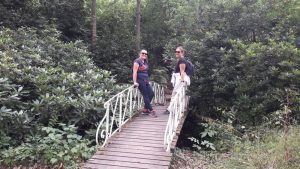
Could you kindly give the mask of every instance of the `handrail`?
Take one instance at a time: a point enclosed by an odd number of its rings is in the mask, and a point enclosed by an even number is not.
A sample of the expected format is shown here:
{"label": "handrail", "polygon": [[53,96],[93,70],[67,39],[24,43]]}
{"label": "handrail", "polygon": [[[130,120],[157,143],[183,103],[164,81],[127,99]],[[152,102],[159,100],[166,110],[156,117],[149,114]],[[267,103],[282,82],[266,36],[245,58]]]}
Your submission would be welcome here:
{"label": "handrail", "polygon": [[166,103],[165,96],[164,98],[165,94],[164,88],[163,86],[159,84],[154,82],[150,82],[151,85],[154,92],[154,97],[152,101],[152,103],[156,104],[160,104],[164,105]]}
{"label": "handrail", "polygon": [[[136,89],[133,85],[129,87],[118,93],[112,97],[104,103],[104,108],[106,109],[106,113],[100,122],[97,128],[96,135],[96,142],[98,146],[104,147],[108,143],[108,139],[113,136],[116,132],[121,131],[123,125],[134,116],[138,112],[136,111],[142,107],[143,98],[137,88]],[[157,104],[165,104],[164,86],[158,84],[153,82],[150,82],[154,92],[154,97],[152,103]],[[102,140],[101,145],[99,144],[100,139]]]}
{"label": "handrail", "polygon": [[182,118],[187,107],[188,101],[188,96],[186,96],[185,92],[186,88],[182,83],[181,86],[177,89],[177,93],[175,95],[171,100],[170,104],[170,108],[169,112],[170,112],[167,124],[165,131],[164,140],[164,147],[168,153],[169,152],[170,152],[172,142],[174,137],[175,137],[177,128]]}

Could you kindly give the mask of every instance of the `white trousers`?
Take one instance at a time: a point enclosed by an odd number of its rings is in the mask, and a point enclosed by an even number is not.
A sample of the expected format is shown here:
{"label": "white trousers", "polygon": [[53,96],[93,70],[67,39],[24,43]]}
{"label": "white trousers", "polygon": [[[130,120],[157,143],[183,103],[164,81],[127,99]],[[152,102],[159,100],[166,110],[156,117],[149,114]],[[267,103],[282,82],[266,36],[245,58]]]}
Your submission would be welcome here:
{"label": "white trousers", "polygon": [[[184,83],[181,82],[181,78],[180,73],[173,73],[172,76],[171,83],[172,83],[174,88],[173,88],[171,100],[171,103],[174,98],[176,94],[182,85],[185,85]],[[184,79],[185,82],[187,87],[188,86],[189,86],[191,82],[190,83],[190,78],[185,72]],[[171,108],[170,106],[171,106],[170,104],[167,110],[170,112]]]}

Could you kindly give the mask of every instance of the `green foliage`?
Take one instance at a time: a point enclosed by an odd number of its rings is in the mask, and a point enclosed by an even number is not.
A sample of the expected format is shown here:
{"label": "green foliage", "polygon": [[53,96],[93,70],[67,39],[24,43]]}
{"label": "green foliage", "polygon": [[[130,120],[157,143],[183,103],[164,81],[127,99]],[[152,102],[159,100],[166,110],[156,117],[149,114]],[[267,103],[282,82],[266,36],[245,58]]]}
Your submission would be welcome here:
{"label": "green foliage", "polygon": [[[174,153],[172,162],[171,163],[171,169],[184,168],[195,168],[200,167],[210,169],[241,169],[239,168],[248,169],[266,168],[283,169],[295,169],[299,168],[300,162],[299,144],[300,139],[299,134],[299,126],[292,126],[290,130],[286,136],[283,131],[274,129],[264,128],[253,130],[249,133],[245,133],[245,135],[241,141],[235,143],[233,148],[229,152],[223,153],[218,152],[214,151],[201,151],[199,152],[181,149],[176,149]],[[286,161],[286,158],[286,150],[288,153],[288,157]]]}
{"label": "green foliage", "polygon": [[[266,134],[264,130],[264,134],[265,133],[263,138],[259,138],[252,142],[248,141],[236,145],[233,151],[233,155],[230,159],[226,164],[224,168],[236,168],[236,166],[243,168],[271,168],[294,169],[298,168],[300,164],[299,143],[299,128],[295,127],[291,129],[291,130],[287,136],[286,136],[281,132],[276,131],[272,131]],[[285,161],[285,143],[287,146],[289,157],[288,161]]]}
{"label": "green foliage", "polygon": [[[300,66],[299,0],[284,1],[280,0],[188,0],[143,0],[142,5],[141,24],[142,42],[141,46],[149,51],[149,60],[151,67],[151,80],[166,84],[176,61],[174,51],[176,46],[183,45],[187,51],[187,58],[193,62],[196,68],[189,89],[191,113],[189,114],[193,124],[191,139],[197,149],[228,151],[240,140],[240,134],[248,130],[256,130],[251,127],[263,124],[274,127],[281,126],[285,115],[284,106],[288,107],[290,117],[295,124],[300,122],[299,94]],[[123,88],[115,85],[114,75],[117,82],[125,83],[131,80],[132,61],[137,57],[137,52],[134,48],[135,40],[135,1],[121,0],[115,1],[97,0],[97,42],[94,48],[88,48],[90,41],[91,1],[83,0],[68,1],[64,0],[28,0],[18,1],[1,0],[0,5],[0,112],[0,150],[23,151],[28,156],[37,152],[27,145],[38,144],[39,137],[46,135],[39,128],[46,127],[53,128],[55,139],[59,139],[62,130],[63,126],[58,127],[59,123],[72,124],[77,126],[76,132],[82,136],[91,137],[96,125],[103,116],[103,103],[109,96]],[[37,160],[34,154],[31,163],[39,162],[50,163],[62,162],[72,165],[67,159],[60,158],[50,153],[58,151],[49,148],[49,156]],[[19,153],[17,158],[8,163],[12,165],[28,158]],[[209,119],[204,126],[196,125],[203,121],[203,117]],[[34,139],[29,139],[29,134],[34,135]],[[72,161],[80,162],[81,157]],[[74,41],[80,38],[84,41]],[[48,145],[57,143],[53,141]]]}
{"label": "green foliage", "polygon": [[[24,92],[23,87],[16,85],[12,84],[7,78],[0,78],[0,129],[1,127],[0,133],[1,137],[0,142],[0,149],[7,148],[10,144],[14,144],[18,140],[22,138],[26,130],[29,126],[30,121],[31,121],[28,115],[27,109],[28,105],[26,102],[21,102],[21,98],[29,94],[25,90]],[[12,136],[15,139],[11,139]]]}
{"label": "green foliage", "polygon": [[56,0],[51,1],[43,0],[18,0],[16,1],[4,0],[0,2],[0,15],[3,16],[0,21],[0,25],[14,30],[21,27],[33,27],[39,29],[45,29],[49,25],[55,26],[58,30],[62,32],[61,39],[68,41],[72,40],[76,40],[85,35],[87,31],[84,27],[85,23],[85,19],[84,0],[76,0],[70,1],[64,0],[60,1]]}
{"label": "green foliage", "polygon": [[[236,108],[236,120],[240,123],[250,123],[254,124],[261,123],[264,117],[280,109],[281,105],[285,102],[286,94],[285,89],[291,89],[294,96],[299,90],[297,87],[297,76],[294,72],[299,69],[299,50],[289,42],[277,42],[270,40],[268,44],[254,43],[247,45],[240,42],[233,42],[233,50],[229,52],[223,59],[222,67],[216,75],[216,84],[215,91],[220,96],[217,104],[225,108],[229,106]],[[296,97],[291,97],[290,102],[294,116],[297,116],[297,102]],[[231,99],[229,104],[224,104],[224,102],[228,102]],[[229,73],[228,70],[232,70]]]}
{"label": "green foliage", "polygon": [[[143,5],[141,10],[142,12],[142,22],[141,26],[142,34],[142,44],[143,48],[147,49],[150,54],[149,60],[154,69],[160,69],[165,66],[162,55],[164,49],[163,49],[165,45],[170,37],[172,33],[171,27],[166,22],[171,19],[171,11],[168,10],[176,5],[171,3],[173,2],[169,0],[146,0],[141,4]],[[167,75],[169,74],[164,74]]]}
{"label": "green foliage", "polygon": [[[93,50],[93,59],[98,67],[100,67],[105,70],[109,70],[115,75],[117,80],[122,83],[127,82],[132,79],[131,76],[133,60],[137,57],[138,53],[133,47],[134,45],[134,28],[132,24],[134,21],[132,17],[134,16],[134,8],[130,7],[135,4],[120,1],[99,1],[97,11],[98,16],[97,19],[97,36],[98,34],[96,45]],[[87,5],[90,6],[90,4]]]}
{"label": "green foliage", "polygon": [[8,27],[14,29],[14,28],[18,28],[22,26],[33,26],[40,27],[44,24],[46,23],[46,22],[42,16],[37,14],[38,12],[39,14],[39,3],[36,2],[38,1],[28,0],[20,0],[14,1],[6,0],[2,0],[0,3],[0,15],[2,16],[0,19],[0,26],[3,26]]}
{"label": "green foliage", "polygon": [[79,164],[84,160],[89,158],[95,150],[94,147],[89,147],[90,143],[87,139],[83,139],[80,135],[76,134],[77,128],[73,125],[68,126],[64,124],[60,124],[61,129],[49,127],[44,127],[39,131],[41,135],[37,134],[33,136],[27,138],[26,142],[16,147],[1,152],[1,157],[0,164],[7,166],[12,166],[20,164],[27,166],[29,166],[37,162],[41,164],[46,164],[53,166],[58,165],[62,163],[70,168],[79,168],[78,164]]}
{"label": "green foliage", "polygon": [[221,159],[218,154],[217,155],[215,151],[200,151],[200,152],[188,150],[189,149],[176,149],[173,154],[172,160],[171,162],[170,169],[187,168],[197,168],[201,167],[207,169],[219,169],[216,167],[216,163]]}
{"label": "green foliage", "polygon": [[197,151],[198,150],[202,149],[198,147],[203,147],[208,150],[216,150],[220,152],[224,152],[229,151],[234,147],[236,143],[240,141],[241,134],[240,132],[236,130],[234,126],[232,126],[232,123],[224,122],[222,121],[209,119],[206,123],[201,123],[201,126],[205,128],[204,129],[197,137],[198,138],[193,138],[189,139],[193,142],[193,147],[196,147]]}
{"label": "green foliage", "polygon": [[160,68],[156,68],[152,70],[151,77],[151,81],[154,81],[160,84],[166,85],[168,82],[170,78],[171,77],[168,77],[167,69],[163,67],[158,67]]}
{"label": "green foliage", "polygon": [[[25,28],[21,28],[16,31],[8,29],[4,29],[0,32],[1,36],[0,43],[0,55],[1,59],[0,66],[0,76],[2,77],[0,83],[0,108],[1,134],[11,139],[11,145],[21,143],[30,132],[35,132],[39,126],[54,126],[61,122],[74,124],[80,128],[80,133],[84,136],[85,131],[96,127],[96,123],[103,117],[103,103],[109,97],[114,86],[115,81],[111,76],[110,72],[97,68],[89,57],[90,54],[82,42],[78,41],[70,43],[64,43],[58,39],[59,35],[55,29],[39,30]],[[1,148],[7,147],[7,141],[1,143]]]}
{"label": "green foliage", "polygon": [[174,13],[168,23],[176,33],[165,46],[164,59],[174,61],[169,66],[169,71],[173,68],[175,60],[174,50],[176,46],[183,45],[187,51],[186,57],[193,62],[196,67],[191,86],[189,87],[191,98],[190,105],[196,114],[210,117],[214,119],[221,119],[222,115],[218,109],[220,108],[227,111],[234,108],[236,112],[233,124],[242,124],[258,125],[265,122],[265,118],[280,109],[285,100],[286,94],[285,89],[292,90],[291,103],[292,116],[298,120],[299,105],[297,103],[299,96],[299,51],[295,43],[295,36],[297,36],[297,19],[294,15],[293,5],[298,3],[295,1],[284,2],[280,1],[260,0],[230,1],[217,0],[211,1],[181,1],[179,0],[175,2],[182,7],[177,7],[178,11]]}
{"label": "green foliage", "polygon": [[83,39],[84,36],[87,36],[87,30],[85,27],[85,20],[86,12],[84,8],[84,0],[71,0],[73,1],[63,0],[64,1],[58,0],[51,1],[45,0],[40,0],[36,2],[39,6],[39,9],[40,15],[47,19],[48,23],[50,24],[54,24],[58,30],[62,32],[62,34],[61,38],[66,41],[70,41],[74,40]]}

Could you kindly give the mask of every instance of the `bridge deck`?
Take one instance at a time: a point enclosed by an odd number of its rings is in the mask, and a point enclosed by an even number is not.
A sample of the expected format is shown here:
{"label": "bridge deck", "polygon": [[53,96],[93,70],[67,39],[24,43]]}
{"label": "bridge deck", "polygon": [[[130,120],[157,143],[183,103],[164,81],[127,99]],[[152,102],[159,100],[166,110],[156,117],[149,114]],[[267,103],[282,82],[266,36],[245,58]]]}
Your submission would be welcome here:
{"label": "bridge deck", "polygon": [[92,158],[85,163],[84,168],[87,169],[129,169],[133,168],[146,169],[168,169],[171,159],[171,153],[167,153],[163,147],[164,134],[168,119],[168,114],[164,114],[164,112],[167,108],[167,106],[155,106],[154,108],[157,112],[158,117],[154,118],[147,115],[140,114],[122,128],[122,131],[118,133],[109,140],[109,144],[102,150],[98,151]]}

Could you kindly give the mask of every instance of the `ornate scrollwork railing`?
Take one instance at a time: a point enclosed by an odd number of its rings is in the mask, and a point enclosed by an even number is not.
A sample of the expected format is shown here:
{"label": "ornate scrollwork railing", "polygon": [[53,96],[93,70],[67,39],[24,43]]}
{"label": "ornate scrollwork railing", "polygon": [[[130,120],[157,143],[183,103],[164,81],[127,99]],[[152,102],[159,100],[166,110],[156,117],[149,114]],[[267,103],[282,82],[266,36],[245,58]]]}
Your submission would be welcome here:
{"label": "ornate scrollwork railing", "polygon": [[[143,99],[138,89],[133,86],[130,86],[117,94],[104,103],[104,108],[106,109],[106,113],[100,122],[97,128],[96,135],[96,142],[98,146],[104,147],[108,142],[109,138],[115,134],[116,132],[121,131],[123,125],[134,116],[143,105]],[[152,103],[157,104],[164,104],[165,102],[164,87],[156,83],[150,82],[154,92],[154,97]]]}
{"label": "ornate scrollwork railing", "polygon": [[164,146],[167,152],[170,152],[171,146],[173,139],[176,134],[176,131],[179,124],[186,110],[188,103],[189,98],[186,95],[186,87],[183,85],[177,89],[177,93],[172,98],[170,104],[170,108],[169,112],[170,112],[167,125],[165,130],[164,141]]}
{"label": "ornate scrollwork railing", "polygon": [[151,85],[154,92],[154,97],[152,101],[152,103],[157,104],[163,104],[163,106],[166,102],[165,97],[165,93],[164,88],[163,86],[159,84],[154,82],[150,82]]}

